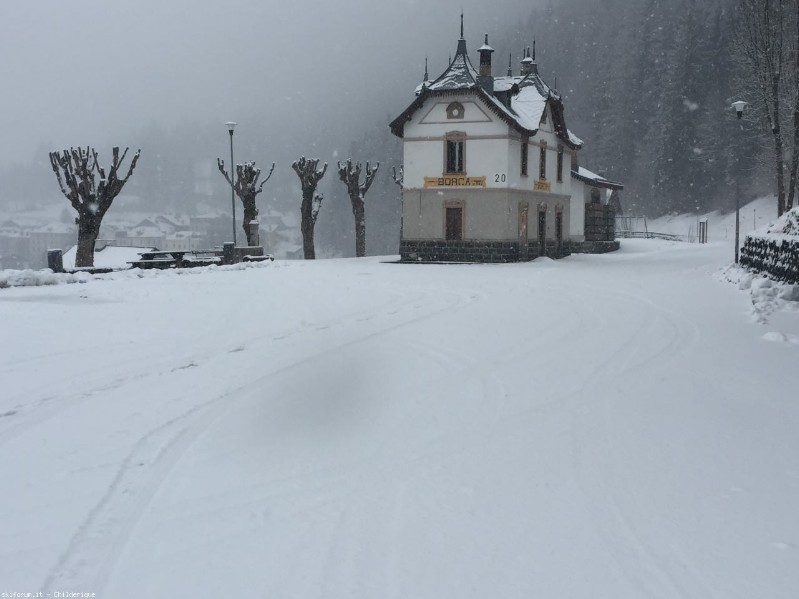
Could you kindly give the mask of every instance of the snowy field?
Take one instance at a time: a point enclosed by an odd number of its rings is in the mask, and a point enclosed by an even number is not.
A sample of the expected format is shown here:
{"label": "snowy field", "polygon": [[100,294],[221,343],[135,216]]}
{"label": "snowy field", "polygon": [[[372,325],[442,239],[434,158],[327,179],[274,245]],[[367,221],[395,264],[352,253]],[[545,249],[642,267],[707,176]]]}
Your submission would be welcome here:
{"label": "snowy field", "polygon": [[0,592],[83,592],[110,599],[179,597],[356,598],[796,599],[799,587],[799,311],[766,284],[728,273],[756,291],[718,280],[733,254],[729,242],[705,246],[630,239],[617,254],[508,265],[396,265],[375,259],[281,262],[240,270],[213,269],[194,275],[159,273],[65,285],[0,289]]}

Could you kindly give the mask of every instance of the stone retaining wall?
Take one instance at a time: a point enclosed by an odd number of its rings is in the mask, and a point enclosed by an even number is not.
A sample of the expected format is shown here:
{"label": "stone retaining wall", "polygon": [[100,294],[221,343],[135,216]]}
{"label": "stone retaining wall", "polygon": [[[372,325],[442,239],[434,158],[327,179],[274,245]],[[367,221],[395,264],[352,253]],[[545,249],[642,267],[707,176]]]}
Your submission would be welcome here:
{"label": "stone retaining wall", "polygon": [[757,236],[749,235],[746,239],[740,255],[740,265],[767,274],[775,280],[799,285],[799,240],[787,239],[783,237]]}
{"label": "stone retaining wall", "polygon": [[[400,244],[400,251],[402,262],[470,262],[503,263],[516,262],[520,261],[519,243],[504,241],[455,241],[435,240],[431,241],[415,240],[402,240]],[[546,240],[545,255],[552,258],[560,258],[570,254],[570,242],[564,242],[558,247],[556,240]],[[533,240],[528,243],[527,252],[527,260],[532,260],[540,255],[538,240]]]}

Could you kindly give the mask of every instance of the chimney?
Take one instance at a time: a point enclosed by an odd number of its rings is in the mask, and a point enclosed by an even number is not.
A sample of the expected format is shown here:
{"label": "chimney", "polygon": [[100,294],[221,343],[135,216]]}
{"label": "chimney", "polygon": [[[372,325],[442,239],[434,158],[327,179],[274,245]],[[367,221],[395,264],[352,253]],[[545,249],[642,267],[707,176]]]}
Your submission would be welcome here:
{"label": "chimney", "polygon": [[488,34],[485,34],[485,38],[484,45],[479,48],[478,50],[480,57],[480,65],[479,70],[478,83],[485,91],[491,95],[494,95],[494,79],[492,75],[492,54],[494,51],[488,44]]}

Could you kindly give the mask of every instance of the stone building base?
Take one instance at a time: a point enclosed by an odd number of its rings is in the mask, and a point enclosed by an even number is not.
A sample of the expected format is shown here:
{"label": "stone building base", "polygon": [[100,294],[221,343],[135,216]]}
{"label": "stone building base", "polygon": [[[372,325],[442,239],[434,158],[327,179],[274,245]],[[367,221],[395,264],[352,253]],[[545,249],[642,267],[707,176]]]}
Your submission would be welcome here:
{"label": "stone building base", "polygon": [[594,254],[600,254],[612,252],[620,249],[620,243],[617,239],[613,241],[596,241],[570,242],[571,253]]}
{"label": "stone building base", "polygon": [[[456,241],[434,240],[401,240],[400,245],[401,262],[449,262],[506,263],[533,260],[541,255],[539,244],[535,241],[528,244],[526,256],[523,255],[517,242],[503,241]],[[544,255],[551,258],[561,258],[570,254],[570,242],[564,242],[559,245],[555,240],[547,240],[545,247]]]}

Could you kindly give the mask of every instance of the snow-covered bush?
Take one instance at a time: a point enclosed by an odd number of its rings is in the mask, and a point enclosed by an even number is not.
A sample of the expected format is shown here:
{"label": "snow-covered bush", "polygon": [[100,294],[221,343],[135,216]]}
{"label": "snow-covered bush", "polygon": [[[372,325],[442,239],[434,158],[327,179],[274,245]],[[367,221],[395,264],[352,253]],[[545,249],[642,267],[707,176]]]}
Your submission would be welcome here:
{"label": "snow-covered bush", "polygon": [[799,285],[799,205],[786,213],[774,223],[747,236],[741,252],[740,262],[742,266],[766,274],[776,280]]}

